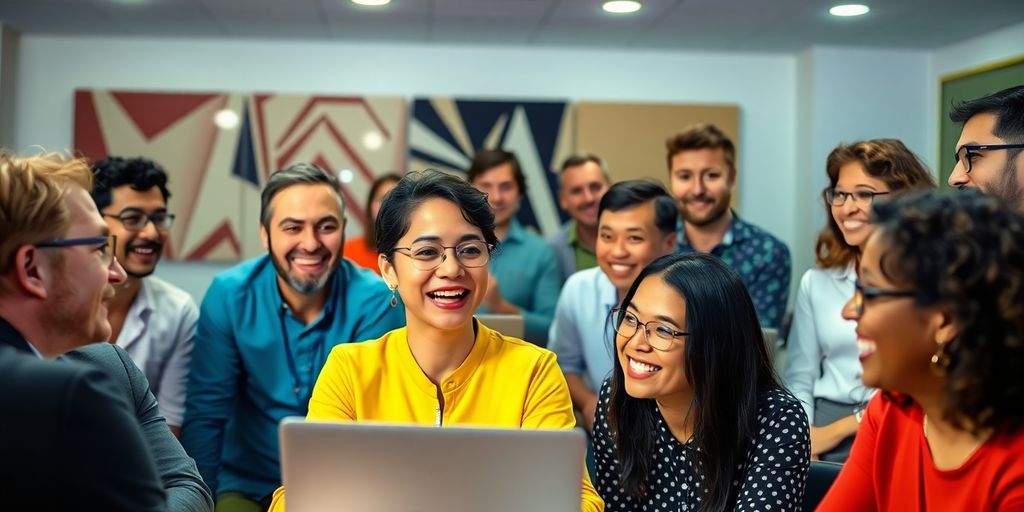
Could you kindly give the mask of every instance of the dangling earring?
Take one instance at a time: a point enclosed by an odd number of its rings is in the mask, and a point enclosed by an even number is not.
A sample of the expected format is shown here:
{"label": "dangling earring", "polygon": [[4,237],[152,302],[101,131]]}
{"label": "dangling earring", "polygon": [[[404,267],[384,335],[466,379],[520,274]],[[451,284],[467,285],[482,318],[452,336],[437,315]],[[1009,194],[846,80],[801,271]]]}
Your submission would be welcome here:
{"label": "dangling earring", "polygon": [[946,343],[939,343],[938,348],[931,358],[931,366],[933,371],[940,376],[945,375],[947,369],[950,363],[950,358],[946,350]]}
{"label": "dangling earring", "polygon": [[397,305],[397,301],[396,292],[397,286],[390,286],[391,293],[390,302],[389,301],[390,307],[395,308]]}

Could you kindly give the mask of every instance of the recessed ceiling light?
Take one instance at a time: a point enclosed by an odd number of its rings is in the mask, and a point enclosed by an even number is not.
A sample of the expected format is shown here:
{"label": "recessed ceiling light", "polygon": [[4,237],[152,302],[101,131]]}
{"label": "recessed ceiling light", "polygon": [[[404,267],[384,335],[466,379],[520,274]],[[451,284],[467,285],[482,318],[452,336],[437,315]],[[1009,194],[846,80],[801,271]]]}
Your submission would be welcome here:
{"label": "recessed ceiling light", "polygon": [[356,4],[366,6],[382,6],[388,4],[392,0],[350,0]]}
{"label": "recessed ceiling light", "polygon": [[338,174],[339,180],[343,183],[351,183],[354,178],[354,172],[349,169],[342,169]]}
{"label": "recessed ceiling light", "polygon": [[214,122],[219,128],[227,130],[235,128],[239,123],[239,118],[238,114],[231,110],[227,109],[224,109],[217,112],[214,116]]}
{"label": "recessed ceiling light", "polygon": [[610,0],[603,3],[602,7],[606,12],[618,14],[623,14],[636,12],[641,9],[641,2],[634,0]]}
{"label": "recessed ceiling light", "polygon": [[830,15],[844,17],[865,15],[870,10],[868,6],[861,4],[847,4],[845,5],[840,5],[832,7],[829,11]]}

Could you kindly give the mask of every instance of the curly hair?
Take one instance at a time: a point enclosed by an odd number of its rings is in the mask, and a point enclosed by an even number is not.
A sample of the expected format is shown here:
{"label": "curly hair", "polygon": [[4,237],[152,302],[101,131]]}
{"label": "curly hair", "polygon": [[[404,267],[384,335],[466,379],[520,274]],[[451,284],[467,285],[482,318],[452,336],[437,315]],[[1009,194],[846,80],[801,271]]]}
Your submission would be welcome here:
{"label": "curly hair", "polygon": [[944,346],[950,363],[945,371],[946,419],[960,427],[967,425],[974,433],[991,428],[1006,428],[1016,432],[1024,423],[1024,381],[1019,377],[1024,370],[1024,217],[996,198],[972,190],[952,195],[928,194],[912,195],[875,206],[873,222],[888,248],[881,262],[881,271],[894,282],[915,289],[915,304],[924,307],[942,305],[950,308],[958,331],[956,338]]}
{"label": "curly hair", "polygon": [[[829,155],[826,162],[826,171],[829,178],[829,184],[826,190],[835,188],[839,178],[840,168],[852,162],[860,163],[867,175],[884,181],[893,196],[916,190],[928,190],[936,188],[935,181],[928,169],[917,156],[898,139],[873,139],[838,145]],[[816,263],[822,268],[844,268],[854,262],[859,252],[858,248],[847,244],[841,230],[833,217],[830,204],[824,200],[826,215],[826,225],[819,234],[815,246]]]}

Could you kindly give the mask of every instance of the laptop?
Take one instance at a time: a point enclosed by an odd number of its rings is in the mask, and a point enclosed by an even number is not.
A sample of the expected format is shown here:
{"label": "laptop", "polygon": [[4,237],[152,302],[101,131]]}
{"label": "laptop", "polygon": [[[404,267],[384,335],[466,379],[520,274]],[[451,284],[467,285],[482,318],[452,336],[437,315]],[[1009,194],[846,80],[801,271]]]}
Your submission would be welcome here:
{"label": "laptop", "polygon": [[355,512],[477,512],[570,511],[580,510],[582,473],[585,451],[585,434],[580,430],[537,430],[457,427],[434,427],[372,423],[348,423],[307,421],[301,418],[285,418],[280,426],[282,476],[286,491],[288,512],[350,511]]}
{"label": "laptop", "polygon": [[476,314],[475,317],[486,326],[506,336],[523,339],[524,333],[524,320],[522,315],[502,314]]}

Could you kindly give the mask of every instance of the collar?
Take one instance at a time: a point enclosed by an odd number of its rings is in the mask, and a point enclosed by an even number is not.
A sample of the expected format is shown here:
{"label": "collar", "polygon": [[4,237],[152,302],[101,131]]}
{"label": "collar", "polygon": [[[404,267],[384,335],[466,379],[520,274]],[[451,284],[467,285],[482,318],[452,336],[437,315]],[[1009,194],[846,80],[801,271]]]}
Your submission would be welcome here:
{"label": "collar", "polygon": [[[343,292],[344,286],[336,286],[337,283],[343,283],[347,282],[347,269],[346,265],[347,261],[343,259],[339,263],[338,267],[334,270],[326,285],[327,289],[324,306],[319,316],[312,322],[306,326],[304,330],[314,327],[326,318],[333,318],[334,309],[344,302]],[[268,261],[270,279],[272,283],[274,299],[277,303],[277,310],[291,311],[284,299],[279,286],[277,270],[272,261]],[[270,254],[266,256],[270,259]]]}
{"label": "collar", "polygon": [[0,342],[8,345],[22,352],[33,353],[40,357],[42,357],[39,353],[23,335],[1,316],[0,318]]}
{"label": "collar", "polygon": [[[720,243],[716,246],[727,247],[745,240],[751,236],[752,232],[750,224],[742,220],[734,210],[730,209],[732,216],[729,226]],[[679,235],[678,245],[682,247],[691,247],[686,237],[684,222],[681,217],[677,221],[677,231]]]}
{"label": "collar", "polygon": [[[124,340],[122,347],[126,349],[141,337],[139,336],[145,328],[152,313],[155,301],[153,288],[147,285],[149,277],[140,279],[140,286],[135,298],[130,306],[126,315],[126,319],[117,340]],[[138,318],[137,328],[130,332],[124,329],[132,324],[126,320],[129,318]],[[123,336],[130,336],[126,338]]]}
{"label": "collar", "polygon": [[840,268],[834,269],[834,274],[836,279],[840,281],[847,281],[851,283],[855,281],[856,277],[856,273],[853,262],[844,268],[838,269]]}
{"label": "collar", "polygon": [[510,223],[505,239],[501,241],[502,245],[511,241],[515,241],[517,242],[523,240],[526,235],[526,229],[513,217]]}
{"label": "collar", "polygon": [[566,240],[569,246],[574,246],[578,245],[580,241],[579,236],[577,230],[577,223],[574,219],[567,222],[566,227],[567,231]]}
{"label": "collar", "polygon": [[476,335],[473,347],[464,361],[447,377],[437,386],[425,375],[413,356],[408,340],[408,331],[406,326],[393,332],[392,337],[389,341],[390,348],[401,363],[400,367],[412,378],[417,389],[429,396],[436,398],[439,386],[443,394],[448,394],[467,384],[481,365],[493,341],[492,339],[496,333],[474,318],[474,324],[476,328]]}

